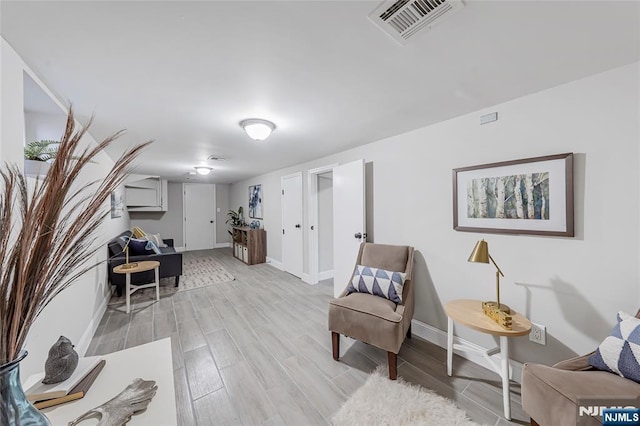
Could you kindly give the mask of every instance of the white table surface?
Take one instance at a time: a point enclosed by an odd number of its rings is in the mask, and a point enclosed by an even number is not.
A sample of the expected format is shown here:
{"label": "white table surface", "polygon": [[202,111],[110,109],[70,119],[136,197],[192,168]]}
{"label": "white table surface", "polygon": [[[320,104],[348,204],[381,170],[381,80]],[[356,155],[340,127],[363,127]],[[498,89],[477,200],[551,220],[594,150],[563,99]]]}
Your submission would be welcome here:
{"label": "white table surface", "polygon": [[[106,361],[104,368],[84,398],[58,406],[42,410],[54,426],[64,426],[87,411],[110,400],[118,394],[136,378],[155,381],[158,388],[157,392],[145,411],[134,415],[127,424],[132,426],[139,425],[169,426],[177,425],[171,347],[170,338],[160,340],[102,356]],[[97,417],[80,422],[80,425],[96,425],[98,421]]]}

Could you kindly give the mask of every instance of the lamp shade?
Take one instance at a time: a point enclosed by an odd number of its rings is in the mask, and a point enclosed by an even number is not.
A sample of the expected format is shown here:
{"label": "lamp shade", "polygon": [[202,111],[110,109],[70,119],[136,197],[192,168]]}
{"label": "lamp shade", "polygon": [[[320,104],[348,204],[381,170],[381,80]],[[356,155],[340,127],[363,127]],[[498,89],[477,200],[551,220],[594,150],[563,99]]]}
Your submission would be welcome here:
{"label": "lamp shade", "polygon": [[249,137],[255,140],[264,140],[269,137],[272,132],[276,128],[275,124],[267,120],[259,119],[247,119],[240,122],[240,125],[245,131]]}
{"label": "lamp shade", "polygon": [[212,170],[212,168],[211,167],[201,166],[196,166],[195,168],[196,172],[200,175],[208,175]]}
{"label": "lamp shade", "polygon": [[479,240],[476,244],[468,260],[470,262],[485,263],[489,263],[489,259],[488,244],[485,240]]}

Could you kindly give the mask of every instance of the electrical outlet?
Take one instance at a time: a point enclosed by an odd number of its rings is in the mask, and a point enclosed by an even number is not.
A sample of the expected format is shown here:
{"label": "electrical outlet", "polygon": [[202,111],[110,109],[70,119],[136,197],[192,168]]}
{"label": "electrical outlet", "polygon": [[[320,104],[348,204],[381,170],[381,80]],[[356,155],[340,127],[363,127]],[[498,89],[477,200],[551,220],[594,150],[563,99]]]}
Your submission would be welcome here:
{"label": "electrical outlet", "polygon": [[535,343],[542,345],[546,345],[546,326],[534,323],[532,323],[532,327],[529,336],[529,340]]}

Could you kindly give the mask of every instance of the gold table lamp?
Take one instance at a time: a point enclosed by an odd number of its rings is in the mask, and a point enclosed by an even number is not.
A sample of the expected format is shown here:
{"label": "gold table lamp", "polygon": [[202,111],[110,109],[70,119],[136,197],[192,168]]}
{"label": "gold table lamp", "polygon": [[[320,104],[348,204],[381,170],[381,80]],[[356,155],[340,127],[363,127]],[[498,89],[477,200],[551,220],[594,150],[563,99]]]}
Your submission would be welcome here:
{"label": "gold table lamp", "polygon": [[131,240],[133,237],[133,235],[130,235],[127,240],[127,242],[123,250],[125,253],[125,262],[126,263],[121,266],[122,269],[130,269],[135,268],[139,265],[138,264],[137,262],[129,263],[129,244]]}
{"label": "gold table lamp", "polygon": [[469,262],[480,263],[489,263],[490,260],[496,268],[496,285],[497,301],[491,301],[483,302],[483,307],[488,306],[494,307],[508,314],[510,310],[509,306],[500,303],[500,276],[505,276],[489,253],[488,248],[488,243],[484,240],[479,240],[476,244],[468,260]]}

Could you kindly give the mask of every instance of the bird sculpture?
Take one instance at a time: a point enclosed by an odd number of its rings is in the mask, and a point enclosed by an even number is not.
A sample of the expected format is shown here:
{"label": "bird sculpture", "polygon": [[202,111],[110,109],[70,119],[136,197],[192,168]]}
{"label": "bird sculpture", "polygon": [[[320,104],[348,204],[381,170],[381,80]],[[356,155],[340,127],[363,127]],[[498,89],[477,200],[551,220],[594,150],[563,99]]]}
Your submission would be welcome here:
{"label": "bird sculpture", "polygon": [[50,348],[48,357],[45,363],[45,376],[42,382],[44,384],[53,384],[61,382],[68,379],[78,366],[79,357],[70,340],[61,335],[57,342]]}

